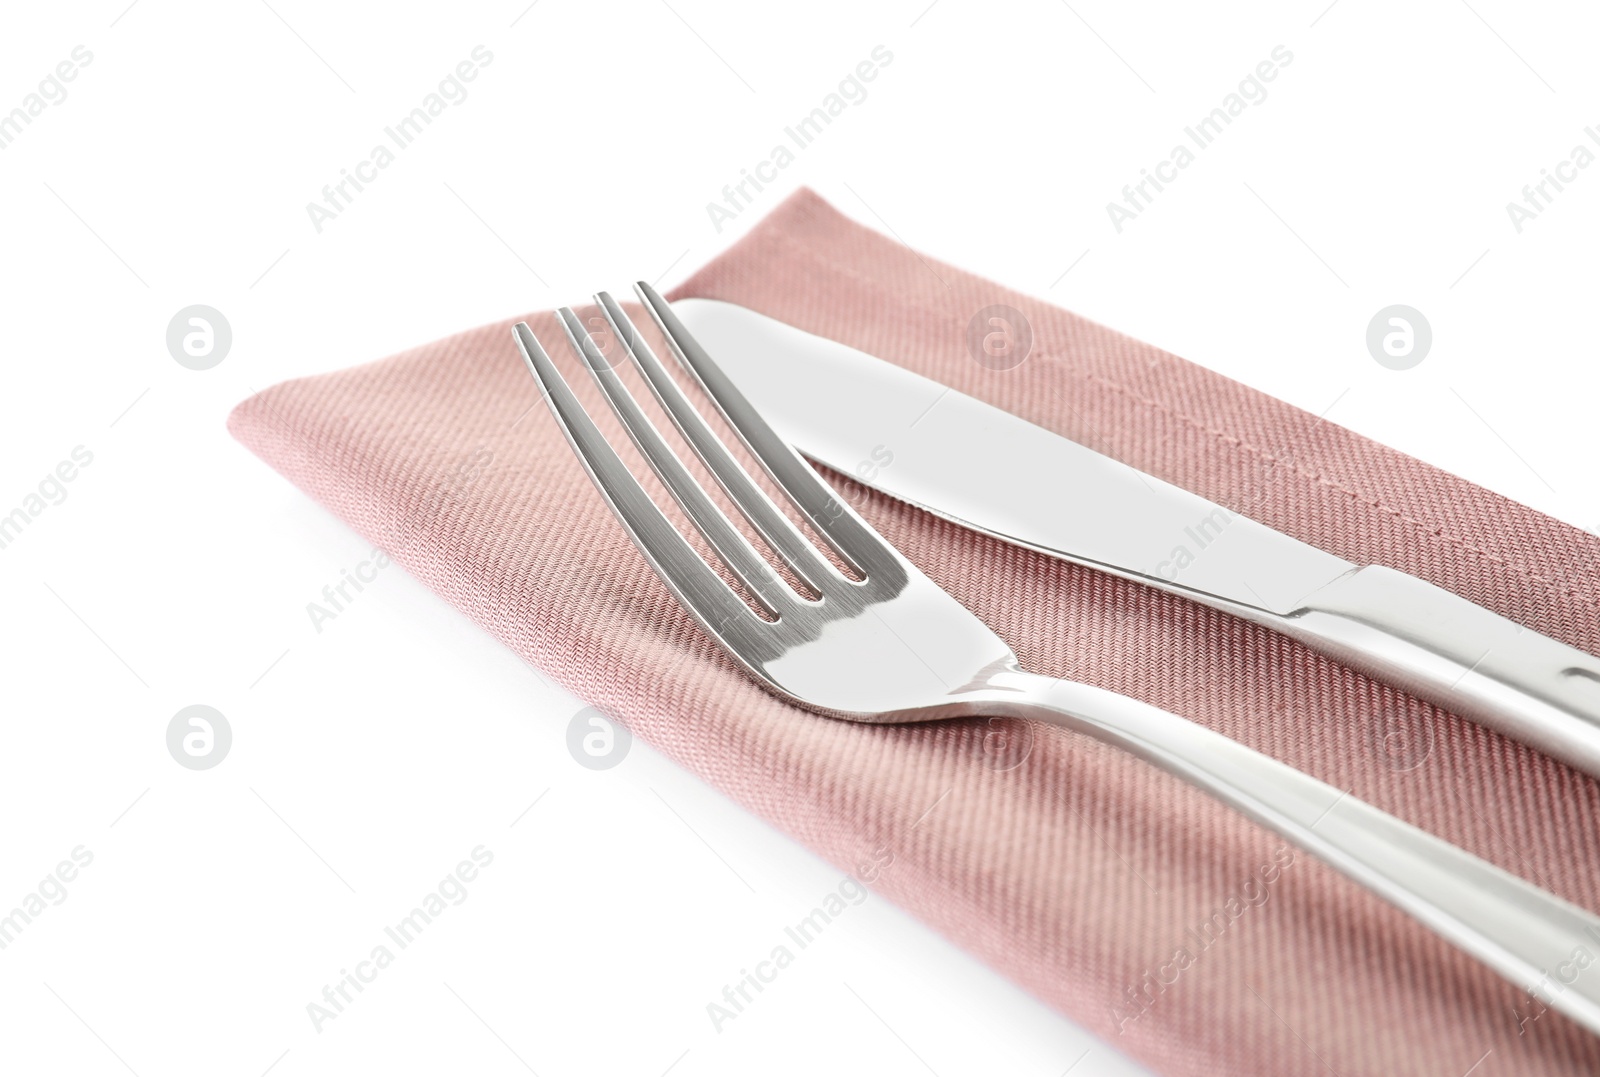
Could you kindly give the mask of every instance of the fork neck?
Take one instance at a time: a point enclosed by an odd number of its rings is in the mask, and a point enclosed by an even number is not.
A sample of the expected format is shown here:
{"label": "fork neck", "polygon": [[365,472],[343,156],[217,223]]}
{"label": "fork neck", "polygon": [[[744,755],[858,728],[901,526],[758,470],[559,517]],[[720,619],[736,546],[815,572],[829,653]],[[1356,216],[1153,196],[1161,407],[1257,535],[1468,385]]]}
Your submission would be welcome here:
{"label": "fork neck", "polygon": [[971,713],[1036,720],[1115,745],[1166,770],[1192,777],[1192,759],[1173,741],[1195,726],[1188,720],[1128,696],[1080,682],[1028,672],[1011,659],[991,666],[968,688],[956,694]]}

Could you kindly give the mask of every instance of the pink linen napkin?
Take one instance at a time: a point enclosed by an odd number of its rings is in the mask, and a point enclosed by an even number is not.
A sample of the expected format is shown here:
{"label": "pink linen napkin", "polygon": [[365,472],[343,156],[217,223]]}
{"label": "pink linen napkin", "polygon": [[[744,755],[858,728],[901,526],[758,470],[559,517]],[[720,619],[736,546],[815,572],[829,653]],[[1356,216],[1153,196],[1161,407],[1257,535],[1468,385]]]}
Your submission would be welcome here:
{"label": "pink linen napkin", "polygon": [[[741,675],[676,604],[615,521],[540,404],[506,320],[351,370],[283,383],[239,405],[229,427],[239,440],[514,650],[727,794],[901,905],[1035,994],[1158,1072],[1175,1076],[1316,1074],[1481,1076],[1600,1073],[1600,1041],[1328,868],[1150,766],[1063,730],[969,723],[877,728],[821,719],[772,698]],[[1600,540],[1151,346],[922,256],[845,218],[802,190],[674,293],[733,301],[913,369],[1350,560],[1394,565],[1590,653],[1600,654]],[[1101,685],[1187,716],[1372,803],[1591,910],[1600,910],[1600,783],[1263,629],[1148,588],[1005,546],[838,479],[866,519],[1015,647],[1027,669]],[[1033,326],[1033,354],[1008,371],[975,362],[966,345],[969,319],[994,303],[1021,310]],[[562,338],[552,314],[527,316],[543,340]],[[598,396],[574,380],[592,410]]]}

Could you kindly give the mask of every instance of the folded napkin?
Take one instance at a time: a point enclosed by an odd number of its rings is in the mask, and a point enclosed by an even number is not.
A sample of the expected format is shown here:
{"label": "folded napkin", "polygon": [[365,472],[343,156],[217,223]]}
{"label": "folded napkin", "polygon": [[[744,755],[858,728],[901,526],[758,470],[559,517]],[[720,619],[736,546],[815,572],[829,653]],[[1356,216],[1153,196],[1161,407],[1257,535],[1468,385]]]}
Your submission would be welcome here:
{"label": "folded napkin", "polygon": [[[513,343],[510,319],[350,370],[283,383],[239,405],[229,427],[240,441],[531,663],[828,860],[873,878],[872,887],[1155,1071],[1170,1075],[1399,1074],[1596,1074],[1600,1041],[1319,862],[1149,765],[1057,728],[972,721],[905,727],[864,726],[819,718],[766,695],[711,644],[632,547],[541,405]],[[922,256],[849,220],[802,190],[674,293],[732,301],[908,367],[1354,562],[1391,564],[1591,653],[1600,655],[1600,540],[1146,344]],[[1600,910],[1600,783],[1261,628],[1164,593],[992,541],[833,476],[872,525],[1014,646],[1027,669],[1106,687],[1181,714],[1350,792],[1591,910]],[[1010,370],[975,361],[966,341],[973,314],[996,303],[1020,310],[1032,325],[1033,353]],[[527,315],[541,339],[562,338],[553,315]],[[573,381],[593,411],[599,397]]]}

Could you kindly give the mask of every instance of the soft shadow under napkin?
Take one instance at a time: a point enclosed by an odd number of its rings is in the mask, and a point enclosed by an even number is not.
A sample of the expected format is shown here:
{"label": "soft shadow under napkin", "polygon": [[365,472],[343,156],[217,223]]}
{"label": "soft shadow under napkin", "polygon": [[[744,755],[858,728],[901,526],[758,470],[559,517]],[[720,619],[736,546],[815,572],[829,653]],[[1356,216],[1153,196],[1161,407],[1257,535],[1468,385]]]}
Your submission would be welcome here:
{"label": "soft shadow under napkin", "polygon": [[[1399,1074],[1487,1076],[1600,1073],[1600,1042],[1331,870],[1151,767],[1077,736],[1038,726],[1019,766],[982,722],[889,728],[822,720],[765,695],[708,642],[629,543],[542,406],[511,338],[510,319],[350,370],[280,384],[239,405],[229,420],[237,439],[514,650],[730,796],[844,869],[887,860],[873,887],[1131,1056],[1168,1075]],[[916,370],[1355,562],[1392,564],[1588,652],[1600,655],[1600,540],[1151,346],[932,260],[846,219],[809,191],[797,193],[674,294],[730,300]],[[1269,631],[1144,587],[1002,545],[850,484],[852,503],[903,552],[1008,640],[1030,669],[1098,684],[1182,714],[1342,788],[1592,910],[1600,910],[1600,783],[1339,665]],[[999,302],[1023,311],[1033,327],[1034,351],[1020,367],[998,372],[971,359],[965,339],[972,314]],[[552,314],[530,316],[542,339],[562,337]]]}

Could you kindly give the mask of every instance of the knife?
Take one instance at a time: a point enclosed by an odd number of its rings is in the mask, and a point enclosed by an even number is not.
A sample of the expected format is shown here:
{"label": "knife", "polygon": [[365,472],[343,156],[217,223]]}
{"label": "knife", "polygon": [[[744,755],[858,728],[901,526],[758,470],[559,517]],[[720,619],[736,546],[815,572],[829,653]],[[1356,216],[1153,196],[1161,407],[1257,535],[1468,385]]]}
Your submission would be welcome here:
{"label": "knife", "polygon": [[[807,457],[932,514],[1008,542],[1168,591],[1277,630],[1374,677],[1600,777],[1600,659],[1500,616],[1458,595],[1390,567],[1354,564],[906,369],[734,304],[693,298],[675,301],[672,308],[774,428]],[[1040,489],[1039,475],[1050,475],[1051,489]]]}

